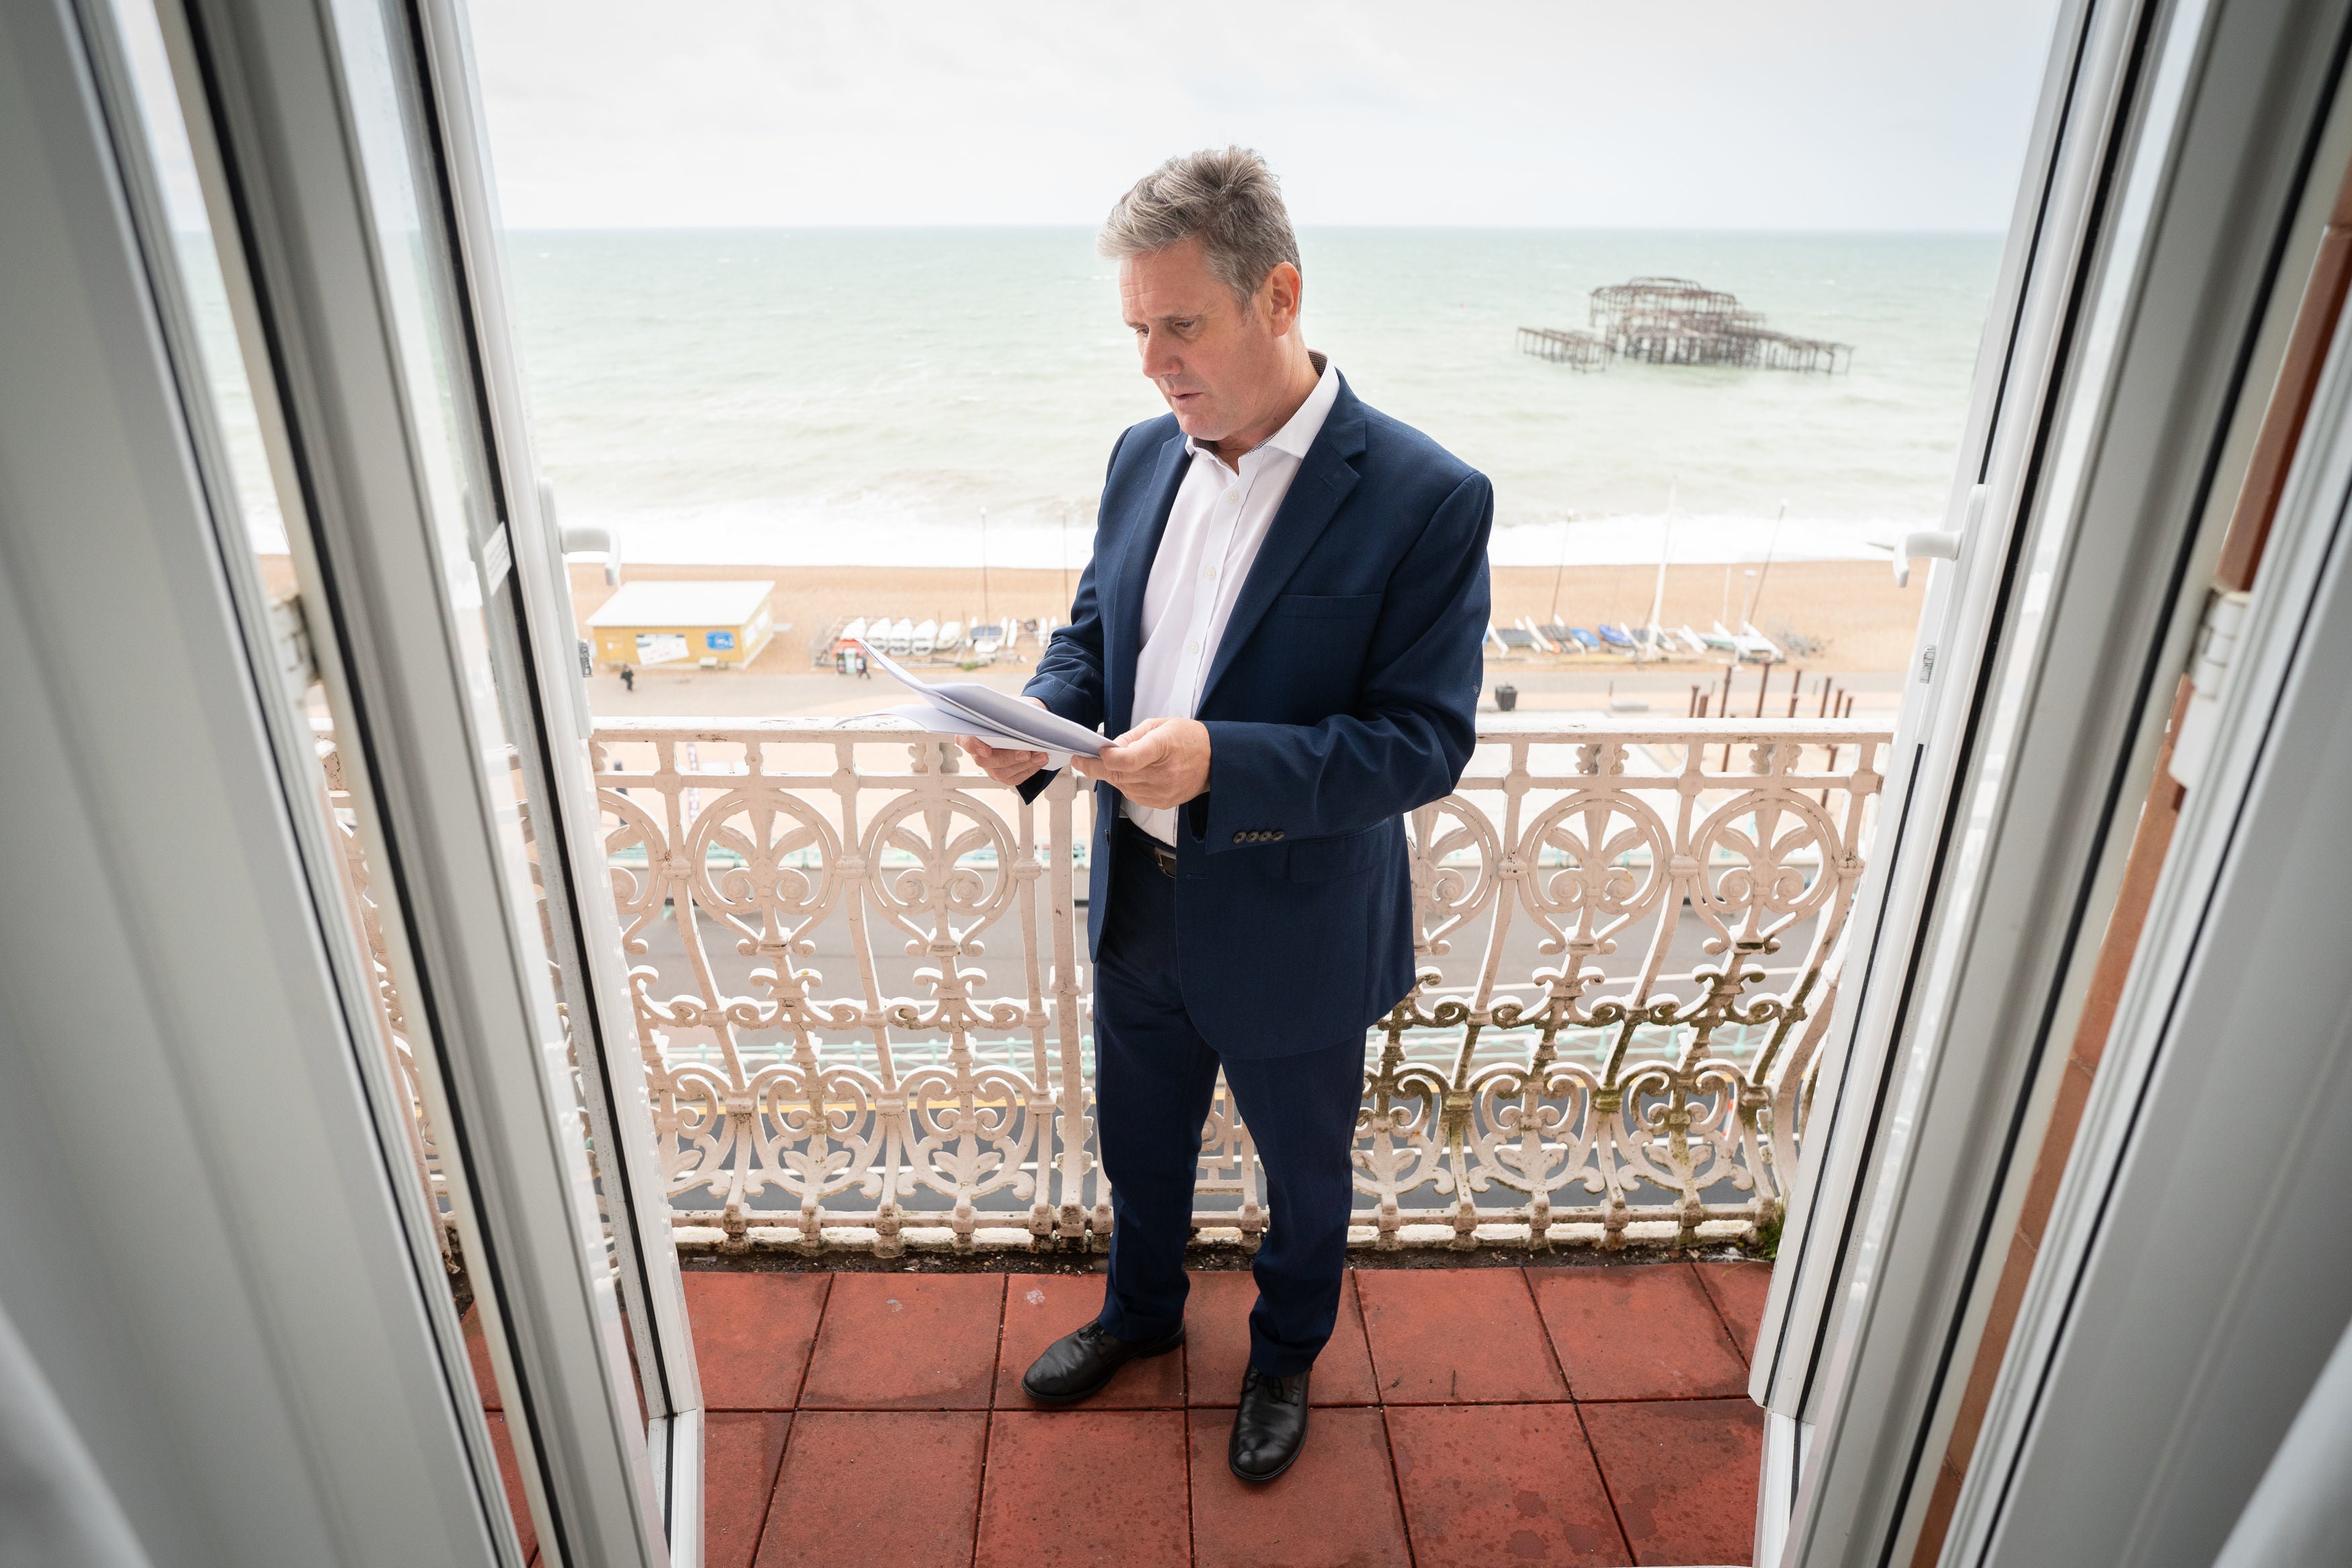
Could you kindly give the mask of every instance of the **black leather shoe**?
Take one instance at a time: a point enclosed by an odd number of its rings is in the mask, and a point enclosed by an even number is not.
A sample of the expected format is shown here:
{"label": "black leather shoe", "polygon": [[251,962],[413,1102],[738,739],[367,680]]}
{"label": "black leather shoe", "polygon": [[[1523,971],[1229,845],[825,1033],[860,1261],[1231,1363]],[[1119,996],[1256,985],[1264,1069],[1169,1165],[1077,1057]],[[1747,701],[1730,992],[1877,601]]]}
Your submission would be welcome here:
{"label": "black leather shoe", "polygon": [[1269,1482],[1285,1472],[1302,1452],[1309,1418],[1308,1372],[1285,1377],[1269,1376],[1254,1368],[1246,1370],[1229,1447],[1229,1469],[1241,1480],[1256,1483]]}
{"label": "black leather shoe", "polygon": [[1182,1325],[1162,1339],[1139,1342],[1121,1341],[1111,1336],[1098,1322],[1091,1322],[1052,1343],[1032,1364],[1023,1377],[1023,1389],[1033,1401],[1049,1405],[1072,1404],[1087,1399],[1106,1385],[1120,1367],[1131,1361],[1154,1357],[1177,1350],[1185,1343]]}

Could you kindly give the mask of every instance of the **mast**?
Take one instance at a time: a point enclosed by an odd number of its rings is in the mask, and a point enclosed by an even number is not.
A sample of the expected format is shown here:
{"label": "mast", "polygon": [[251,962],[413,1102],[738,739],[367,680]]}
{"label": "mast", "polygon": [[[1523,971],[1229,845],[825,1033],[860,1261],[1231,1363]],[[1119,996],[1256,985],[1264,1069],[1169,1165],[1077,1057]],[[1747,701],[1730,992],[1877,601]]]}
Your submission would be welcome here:
{"label": "mast", "polygon": [[1777,538],[1789,507],[1785,497],[1780,503],[1762,567],[1751,587],[1742,612],[1741,629],[1748,632],[1752,626],[1752,612],[1760,600],[1761,590],[1777,550]]}
{"label": "mast", "polygon": [[1551,600],[1549,624],[1559,624],[1558,603],[1570,547],[1572,526],[1579,514],[1572,510],[1567,514],[1563,523],[1563,538],[1559,565],[1556,572],[1554,591]]}
{"label": "mast", "polygon": [[1664,592],[1665,588],[1676,492],[1675,481],[1670,480],[1669,494],[1663,531],[1661,558],[1647,628],[1654,644],[1659,642]]}

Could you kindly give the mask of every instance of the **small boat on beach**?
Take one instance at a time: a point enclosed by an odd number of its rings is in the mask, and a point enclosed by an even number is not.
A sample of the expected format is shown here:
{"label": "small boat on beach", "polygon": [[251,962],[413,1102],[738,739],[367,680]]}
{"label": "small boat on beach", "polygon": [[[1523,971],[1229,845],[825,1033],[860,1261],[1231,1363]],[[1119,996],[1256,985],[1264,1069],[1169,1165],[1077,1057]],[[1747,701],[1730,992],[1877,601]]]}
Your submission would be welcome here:
{"label": "small boat on beach", "polygon": [[1744,622],[1740,632],[1726,632],[1720,622],[1716,622],[1715,631],[1731,641],[1740,660],[1774,664],[1782,661],[1782,654],[1777,645],[1756,631],[1752,624]]}
{"label": "small boat on beach", "polygon": [[1603,645],[1601,637],[1588,628],[1570,626],[1564,628],[1568,641],[1573,643],[1580,653],[1593,653],[1601,651]]}
{"label": "small boat on beach", "polygon": [[887,633],[886,652],[896,657],[902,657],[911,655],[914,632],[914,624],[910,619],[902,618],[890,624]]}
{"label": "small boat on beach", "polygon": [[971,632],[971,649],[975,657],[984,662],[992,659],[1004,646],[1003,628],[996,624],[975,625]]}
{"label": "small boat on beach", "polygon": [[1632,632],[1622,623],[1613,627],[1603,623],[1598,630],[1600,638],[1606,646],[1614,649],[1630,651],[1635,646]]}
{"label": "small boat on beach", "polygon": [[959,620],[949,620],[940,626],[936,638],[935,648],[938,653],[953,653],[962,645],[964,639],[964,623]]}
{"label": "small boat on beach", "polygon": [[868,622],[863,617],[853,620],[842,629],[837,640],[841,642],[856,642],[865,638],[867,632]]}
{"label": "small boat on beach", "polygon": [[926,619],[915,626],[910,639],[910,653],[917,656],[929,656],[936,650],[938,624],[935,619]]}
{"label": "small boat on beach", "polygon": [[1710,652],[1720,653],[1728,653],[1737,656],[1739,653],[1738,643],[1728,633],[1724,632],[1718,622],[1712,633],[1697,633],[1685,627],[1683,633],[1696,644],[1694,651],[1703,653]]}

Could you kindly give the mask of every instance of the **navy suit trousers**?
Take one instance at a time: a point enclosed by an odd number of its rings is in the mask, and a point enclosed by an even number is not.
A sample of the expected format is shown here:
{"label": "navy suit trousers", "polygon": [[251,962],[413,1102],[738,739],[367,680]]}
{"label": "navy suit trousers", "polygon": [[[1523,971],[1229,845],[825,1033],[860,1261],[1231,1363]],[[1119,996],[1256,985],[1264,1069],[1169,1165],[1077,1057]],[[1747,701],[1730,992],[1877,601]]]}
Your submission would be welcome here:
{"label": "navy suit trousers", "polygon": [[[1131,1341],[1162,1337],[1181,1323],[1189,1287],[1184,1267],[1204,1124],[1219,1069],[1253,1136],[1268,1189],[1268,1228],[1253,1265],[1259,1296],[1250,1318],[1252,1367],[1280,1377],[1307,1370],[1333,1331],[1342,1288],[1356,1122],[1364,1091],[1365,1046],[1361,1033],[1303,1052],[1223,1061],[1188,1017],[1179,981],[1174,885],[1123,821],[1110,838],[1120,862],[1110,878],[1110,908],[1103,912],[1096,974],[1096,1077],[1098,1146],[1112,1189],[1114,1225],[1102,1325],[1116,1338]],[[1292,1027],[1284,1019],[1267,1018],[1268,1031]]]}

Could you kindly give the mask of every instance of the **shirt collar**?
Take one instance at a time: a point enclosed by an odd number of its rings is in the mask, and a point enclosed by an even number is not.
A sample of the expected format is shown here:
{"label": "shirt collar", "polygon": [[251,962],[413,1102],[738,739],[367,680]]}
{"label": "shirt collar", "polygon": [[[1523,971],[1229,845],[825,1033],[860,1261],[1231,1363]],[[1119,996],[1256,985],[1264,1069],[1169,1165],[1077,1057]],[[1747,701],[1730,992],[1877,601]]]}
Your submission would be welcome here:
{"label": "shirt collar", "polygon": [[[1320,431],[1338,396],[1339,374],[1324,353],[1310,350],[1310,359],[1319,372],[1316,386],[1288,421],[1253,453],[1271,448],[1303,460]],[[1186,453],[1192,456],[1204,449],[1187,437]]]}

